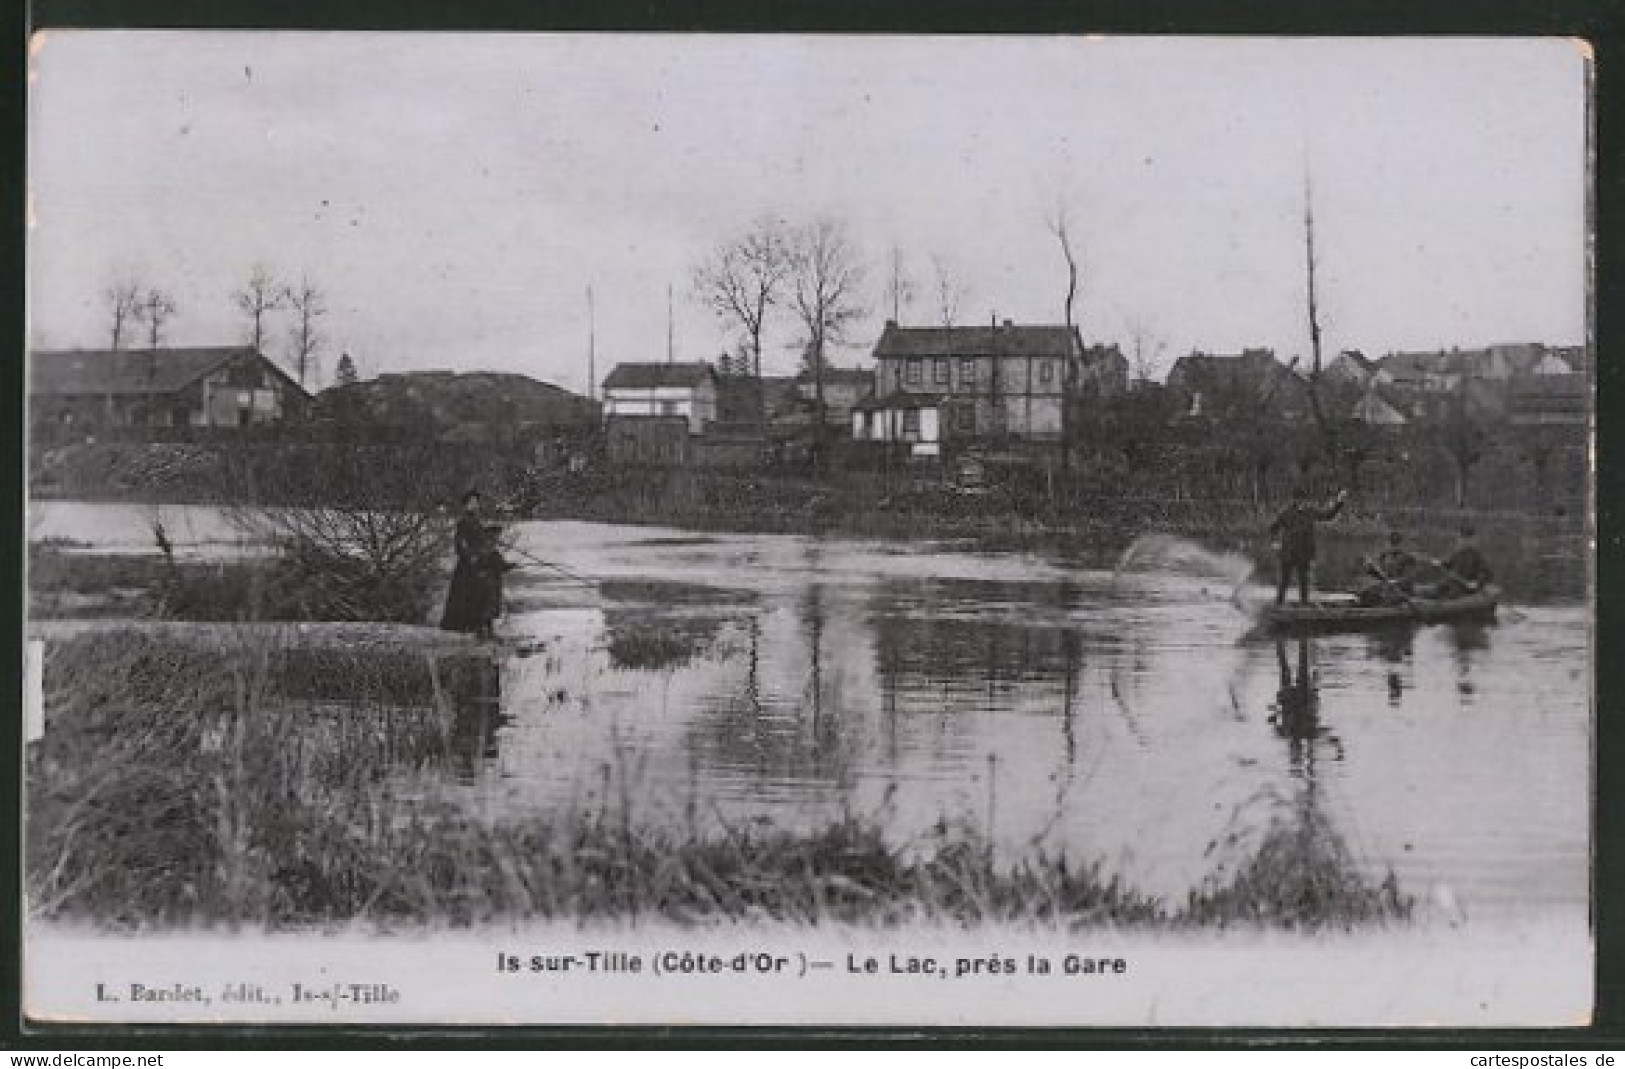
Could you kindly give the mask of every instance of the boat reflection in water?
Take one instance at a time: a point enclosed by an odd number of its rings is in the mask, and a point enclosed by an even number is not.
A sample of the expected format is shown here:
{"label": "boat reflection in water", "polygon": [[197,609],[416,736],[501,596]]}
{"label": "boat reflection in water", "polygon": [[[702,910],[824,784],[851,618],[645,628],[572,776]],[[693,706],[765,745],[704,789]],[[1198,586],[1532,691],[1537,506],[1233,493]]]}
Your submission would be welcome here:
{"label": "boat reflection in water", "polygon": [[1356,905],[1394,869],[1406,889],[1446,881],[1481,910],[1520,910],[1531,900],[1583,909],[1586,899],[1586,615],[1574,609],[1532,610],[1477,631],[1440,625],[1381,634],[1320,634],[1251,640],[1226,583],[1164,574],[1112,574],[1038,559],[763,536],[721,536],[679,544],[587,525],[546,527],[547,553],[579,574],[610,576],[594,591],[519,585],[520,609],[504,626],[546,652],[504,664],[499,686],[506,724],[496,730],[489,811],[525,814],[594,806],[609,767],[642,819],[714,835],[746,827],[796,834],[851,817],[877,824],[891,842],[912,849],[964,831],[985,837],[1004,861],[1065,853],[1169,902],[1222,891],[1243,870],[1286,896],[1343,893]]}
{"label": "boat reflection in water", "polygon": [[1253,809],[1238,810],[1233,827],[1215,845],[1219,863],[1190,896],[1190,912],[1195,920],[1211,922],[1254,922],[1306,929],[1334,928],[1409,917],[1414,903],[1401,889],[1391,869],[1378,881],[1367,875],[1367,860],[1357,856],[1333,821],[1322,797],[1319,767],[1322,760],[1344,761],[1344,744],[1324,723],[1312,660],[1312,640],[1305,635],[1292,641],[1295,665],[1285,638],[1274,642],[1280,682],[1266,720],[1286,746],[1291,785],[1285,798],[1271,790],[1267,795],[1268,815],[1261,829],[1244,825],[1243,820],[1258,820]]}

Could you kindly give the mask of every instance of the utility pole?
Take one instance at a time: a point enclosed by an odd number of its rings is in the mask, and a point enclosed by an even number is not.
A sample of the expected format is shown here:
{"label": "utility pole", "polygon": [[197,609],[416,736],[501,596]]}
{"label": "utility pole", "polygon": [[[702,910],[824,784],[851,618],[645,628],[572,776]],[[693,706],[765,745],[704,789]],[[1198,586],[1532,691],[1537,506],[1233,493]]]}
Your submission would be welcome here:
{"label": "utility pole", "polygon": [[595,367],[595,316],[593,284],[589,283],[586,288],[587,307],[589,316],[588,359],[588,400],[596,400],[597,385]]}
{"label": "utility pole", "polygon": [[673,315],[673,286],[668,282],[668,316],[667,365],[674,363],[674,338]]}

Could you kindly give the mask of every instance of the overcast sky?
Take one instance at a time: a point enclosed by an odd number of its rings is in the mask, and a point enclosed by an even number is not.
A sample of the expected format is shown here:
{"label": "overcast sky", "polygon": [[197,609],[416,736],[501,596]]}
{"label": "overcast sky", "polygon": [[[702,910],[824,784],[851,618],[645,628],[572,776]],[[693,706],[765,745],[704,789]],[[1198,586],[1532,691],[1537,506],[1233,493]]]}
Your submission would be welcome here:
{"label": "overcast sky", "polygon": [[[1305,171],[1312,172],[1327,352],[1534,340],[1570,344],[1585,340],[1584,59],[1571,41],[567,36],[74,32],[35,38],[30,129],[30,315],[35,346],[106,345],[105,285],[130,271],[176,295],[171,344],[239,343],[246,330],[229,297],[256,264],[316,282],[330,294],[322,382],[340,351],[351,351],[364,373],[433,368],[510,370],[585,389],[589,282],[596,292],[598,377],[616,362],[666,358],[668,285],[673,286],[676,358],[713,358],[730,344],[723,326],[691,298],[690,269],[709,249],[768,213],[796,222],[827,215],[845,221],[869,261],[871,315],[835,360],[861,364],[890,308],[882,293],[896,247],[922,295],[902,321],[934,322],[931,257],[942,256],[965,282],[964,321],[1062,322],[1065,266],[1044,221],[1049,207],[1067,201],[1084,268],[1077,318],[1087,340],[1146,341],[1162,370],[1181,352],[1271,345],[1282,356],[1305,353],[1303,214]],[[791,370],[797,333],[788,316],[769,327],[767,369]],[[268,347],[279,358],[287,347],[280,321]]]}

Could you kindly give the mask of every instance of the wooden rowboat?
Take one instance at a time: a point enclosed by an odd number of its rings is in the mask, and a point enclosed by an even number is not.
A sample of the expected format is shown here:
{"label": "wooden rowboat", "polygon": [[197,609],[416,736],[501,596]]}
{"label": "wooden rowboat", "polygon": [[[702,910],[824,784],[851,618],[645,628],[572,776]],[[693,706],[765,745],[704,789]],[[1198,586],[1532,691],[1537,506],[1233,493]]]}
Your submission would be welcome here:
{"label": "wooden rowboat", "polygon": [[1357,630],[1407,624],[1422,624],[1457,621],[1488,621],[1494,618],[1500,594],[1498,586],[1490,585],[1470,594],[1454,598],[1440,599],[1414,597],[1399,605],[1361,606],[1353,595],[1341,595],[1314,601],[1306,605],[1291,602],[1281,605],[1269,605],[1262,610],[1261,620],[1267,627],[1280,630]]}

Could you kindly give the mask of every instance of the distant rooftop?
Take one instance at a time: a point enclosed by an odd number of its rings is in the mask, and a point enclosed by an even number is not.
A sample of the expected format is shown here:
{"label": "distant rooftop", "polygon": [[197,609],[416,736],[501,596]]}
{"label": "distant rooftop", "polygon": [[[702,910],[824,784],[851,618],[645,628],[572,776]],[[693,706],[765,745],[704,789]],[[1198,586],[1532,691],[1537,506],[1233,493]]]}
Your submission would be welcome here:
{"label": "distant rooftop", "polygon": [[604,389],[650,389],[662,387],[693,387],[714,376],[712,368],[704,362],[688,362],[684,363],[621,363],[614,368],[604,382]]}
{"label": "distant rooftop", "polygon": [[873,352],[876,358],[980,356],[1009,357],[1064,357],[1082,353],[1084,346],[1076,329],[1060,325],[1017,325],[1007,321],[1001,326],[903,327],[888,322]]}
{"label": "distant rooftop", "polygon": [[126,394],[171,394],[235,359],[257,356],[250,346],[117,350],[35,350],[30,355],[31,393],[46,395]]}

